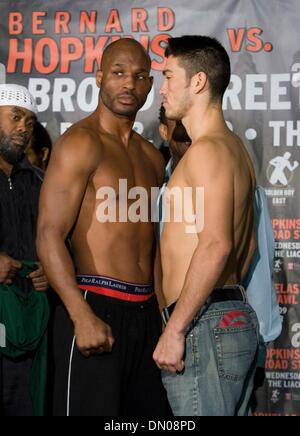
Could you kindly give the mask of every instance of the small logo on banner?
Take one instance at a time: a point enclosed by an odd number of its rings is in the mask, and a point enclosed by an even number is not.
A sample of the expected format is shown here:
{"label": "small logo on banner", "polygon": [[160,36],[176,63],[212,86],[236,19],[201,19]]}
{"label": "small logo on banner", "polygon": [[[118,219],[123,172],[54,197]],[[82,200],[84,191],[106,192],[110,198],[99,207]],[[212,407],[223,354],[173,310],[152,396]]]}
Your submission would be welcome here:
{"label": "small logo on banner", "polygon": [[277,156],[270,161],[267,170],[266,175],[269,182],[273,187],[265,190],[268,197],[271,197],[273,206],[287,206],[287,199],[293,199],[295,195],[295,188],[291,184],[294,177],[295,173],[299,166],[299,161],[293,160],[291,152],[286,152],[281,156]]}
{"label": "small logo on banner", "polygon": [[0,323],[0,348],[5,348],[6,346],[6,330],[5,325],[4,325]]}
{"label": "small logo on banner", "polygon": [[280,392],[279,390],[275,390],[272,392],[271,401],[271,402],[275,404],[279,402],[280,398]]}
{"label": "small logo on banner", "polygon": [[289,263],[288,264],[288,271],[299,271],[300,269],[300,265],[292,262],[291,262]]}
{"label": "small logo on banner", "polygon": [[294,172],[299,166],[299,161],[290,162],[292,156],[290,152],[286,152],[283,156],[278,156],[271,160],[268,167],[267,172],[267,176],[270,183],[274,186],[288,186],[290,182],[291,182],[293,178]]}
{"label": "small logo on banner", "polygon": [[274,262],[274,271],[275,273],[279,273],[281,272],[283,268],[284,262],[282,259],[276,259]]}
{"label": "small logo on banner", "polygon": [[285,400],[288,401],[295,401],[299,402],[300,400],[300,395],[298,394],[292,393],[290,392],[285,394]]}

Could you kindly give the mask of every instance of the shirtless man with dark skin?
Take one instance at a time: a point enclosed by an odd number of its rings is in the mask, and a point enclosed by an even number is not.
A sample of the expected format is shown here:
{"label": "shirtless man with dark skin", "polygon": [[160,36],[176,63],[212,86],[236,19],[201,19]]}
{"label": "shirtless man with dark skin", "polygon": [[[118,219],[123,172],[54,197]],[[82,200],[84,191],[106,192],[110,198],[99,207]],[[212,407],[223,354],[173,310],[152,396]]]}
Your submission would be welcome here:
{"label": "shirtless man with dark skin", "polygon": [[[161,251],[163,271],[163,292],[168,308],[166,315],[168,322],[154,354],[154,358],[159,368],[164,370],[164,381],[174,415],[223,415],[246,414],[254,375],[255,361],[258,345],[258,325],[256,315],[248,304],[244,290],[240,286],[252,260],[256,248],[253,206],[256,183],[254,170],[246,149],[241,140],[227,127],[222,110],[222,98],[230,79],[230,63],[227,53],[217,40],[206,37],[186,37],[170,39],[166,54],[168,59],[164,73],[165,79],[161,92],[167,117],[176,120],[181,120],[192,140],[192,144],[177,166],[169,182],[168,189],[192,187],[192,212],[197,213],[197,187],[203,188],[204,195],[203,210],[203,226],[197,227],[194,221],[194,232],[187,232],[187,221],[176,222],[172,220],[165,223],[161,241]],[[177,207],[172,196],[165,196],[164,201],[173,210]]]}
{"label": "shirtless man with dark skin", "polygon": [[[56,374],[54,404],[55,415],[106,416],[131,415],[137,416],[158,415],[162,416],[168,413],[168,405],[160,377],[152,357],[156,342],[161,332],[161,323],[153,286],[154,276],[155,242],[153,225],[149,216],[148,222],[122,222],[117,212],[116,222],[99,220],[100,188],[107,187],[112,188],[116,194],[116,208],[125,207],[124,199],[119,197],[119,180],[127,181],[128,191],[136,186],[145,188],[150,198],[151,187],[162,186],[164,163],[162,157],[152,144],[133,131],[136,113],[144,104],[152,86],[150,58],[139,43],[130,39],[123,39],[110,45],[104,52],[100,69],[97,73],[97,86],[101,88],[98,108],[91,116],[74,125],[55,145],[41,195],[38,237],[38,251],[52,286],[62,300],[64,308],[58,307],[55,323],[54,348],[56,364]],[[73,260],[64,244],[69,237]],[[129,208],[134,200],[128,200]]]}

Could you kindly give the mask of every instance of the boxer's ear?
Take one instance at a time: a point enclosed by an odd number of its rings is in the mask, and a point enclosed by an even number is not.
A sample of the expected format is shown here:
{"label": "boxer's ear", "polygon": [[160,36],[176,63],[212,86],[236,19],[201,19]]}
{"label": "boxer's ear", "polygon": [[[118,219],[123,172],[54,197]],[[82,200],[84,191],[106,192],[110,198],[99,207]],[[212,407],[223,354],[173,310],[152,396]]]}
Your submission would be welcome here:
{"label": "boxer's ear", "polygon": [[98,70],[96,74],[96,83],[99,89],[101,87],[103,75],[103,71],[102,70]]}
{"label": "boxer's ear", "polygon": [[191,82],[191,86],[194,93],[194,94],[198,94],[201,93],[207,89],[209,85],[208,78],[207,74],[203,72],[199,72],[193,76]]}

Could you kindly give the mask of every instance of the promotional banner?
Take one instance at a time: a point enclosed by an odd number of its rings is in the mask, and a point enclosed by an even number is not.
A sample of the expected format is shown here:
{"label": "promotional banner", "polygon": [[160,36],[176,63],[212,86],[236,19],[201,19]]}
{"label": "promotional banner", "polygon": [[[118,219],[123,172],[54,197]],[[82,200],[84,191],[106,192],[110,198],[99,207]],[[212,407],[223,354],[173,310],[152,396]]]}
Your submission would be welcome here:
{"label": "promotional banner", "polygon": [[257,391],[256,415],[300,415],[300,171],[300,56],[299,41],[300,0],[188,0],[166,0],[162,3],[155,0],[86,0],[18,1],[1,0],[1,12],[0,31],[1,36],[0,55],[0,83],[16,83],[27,86],[37,100],[40,120],[55,139],[73,123],[94,111],[97,105],[99,91],[95,82],[95,75],[105,48],[111,42],[123,37],[134,37],[147,49],[152,59],[154,86],[145,105],[138,115],[135,129],[159,147],[161,141],[158,130],[158,116],[161,100],[159,93],[164,65],[164,48],[169,37],[187,34],[212,35],[221,41],[230,55],[232,66],[231,84],[225,96],[223,107],[227,123],[245,142],[255,165],[258,182],[266,189],[276,240],[276,255],[274,274],[284,325],[281,337],[268,348],[265,384]]}

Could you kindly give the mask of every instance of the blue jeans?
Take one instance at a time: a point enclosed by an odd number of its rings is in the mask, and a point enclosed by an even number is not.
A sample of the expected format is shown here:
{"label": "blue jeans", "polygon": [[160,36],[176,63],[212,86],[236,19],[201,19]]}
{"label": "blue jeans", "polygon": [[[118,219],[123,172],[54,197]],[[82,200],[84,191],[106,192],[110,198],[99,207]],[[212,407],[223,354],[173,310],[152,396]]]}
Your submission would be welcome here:
{"label": "blue jeans", "polygon": [[253,387],[253,381],[255,373],[259,342],[259,328],[256,314],[248,304],[241,301],[227,301],[212,304],[208,307],[204,307],[194,321],[187,336],[186,343],[185,370],[183,374],[179,375],[163,372],[163,382],[168,394],[169,401],[175,416],[244,416],[248,415],[249,402]]}

